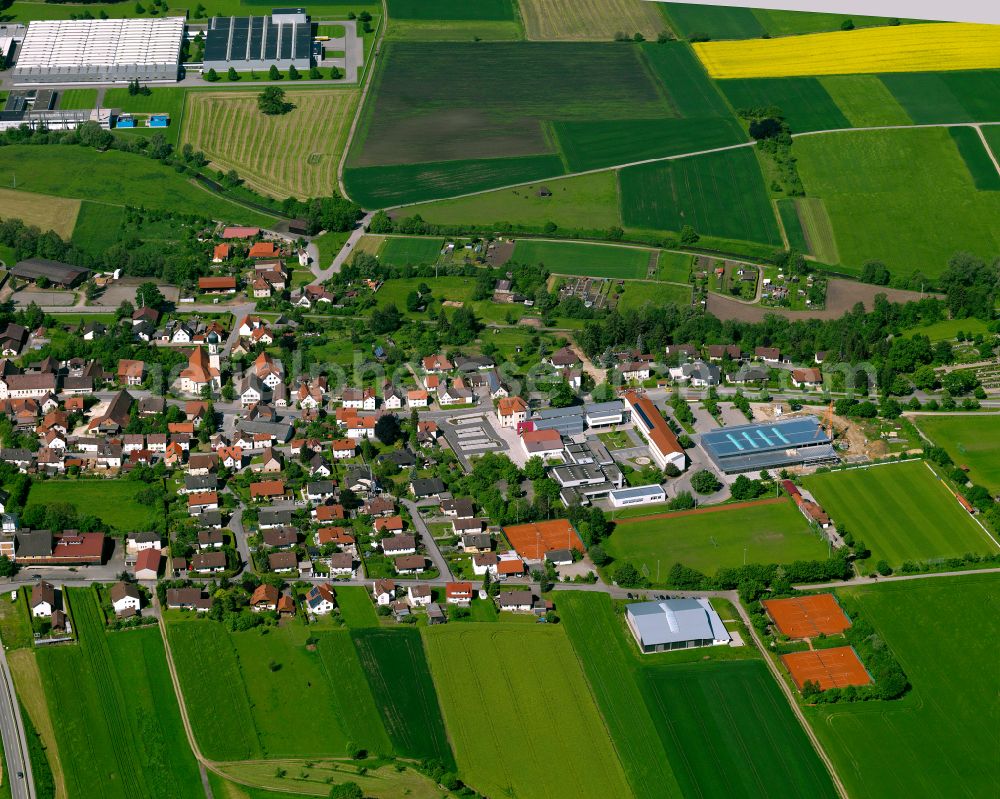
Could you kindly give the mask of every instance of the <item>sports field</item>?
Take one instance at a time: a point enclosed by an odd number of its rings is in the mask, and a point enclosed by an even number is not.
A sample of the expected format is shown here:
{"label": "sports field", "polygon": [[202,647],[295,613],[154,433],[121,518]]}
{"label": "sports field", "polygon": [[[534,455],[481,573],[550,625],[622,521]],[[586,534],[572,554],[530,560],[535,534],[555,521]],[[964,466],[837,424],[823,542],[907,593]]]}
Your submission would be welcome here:
{"label": "sports field", "polygon": [[817,77],[790,77],[786,78],[753,78],[719,81],[718,85],[736,110],[775,106],[780,108],[792,132],[799,133],[810,131],[848,128],[853,125]]}
{"label": "sports field", "polygon": [[444,243],[442,239],[438,238],[387,237],[378,254],[381,261],[386,264],[403,266],[408,265],[416,265],[433,264],[439,259]]}
{"label": "sports field", "polygon": [[[908,129],[889,131],[858,131],[797,138],[795,148],[799,172],[808,196],[822,198],[836,235],[841,264],[852,271],[859,270],[867,259],[881,259],[895,275],[920,271],[929,276],[940,275],[954,252],[967,251],[989,258],[1000,249],[1000,228],[994,223],[1000,214],[1000,192],[978,191],[950,134],[944,129]],[[920,163],[921,170],[911,170],[910,165]]]}
{"label": "sports field", "polygon": [[862,570],[871,570],[881,558],[897,569],[904,560],[919,561],[960,556],[967,552],[994,553],[998,548],[960,505],[944,485],[922,460],[890,465],[812,475],[802,481],[830,516],[835,524],[866,544],[872,552],[871,558],[857,563]]}
{"label": "sports field", "polygon": [[816,683],[820,690],[850,686],[861,686],[868,685],[873,681],[853,648],[849,646],[836,647],[801,651],[782,655],[781,660],[795,684],[801,692],[807,682]]}
{"label": "sports field", "polygon": [[0,148],[0,175],[17,171],[19,191],[104,202],[112,204],[171,210],[179,208],[214,219],[240,222],[244,224],[267,226],[274,223],[273,217],[251,210],[211,193],[170,168],[144,156],[112,150],[103,153],[90,148],[71,146],[12,145]]}
{"label": "sports field", "polygon": [[977,189],[983,191],[1000,191],[1000,172],[994,163],[987,148],[988,143],[983,142],[976,130],[968,127],[949,127],[949,132],[956,145]]}
{"label": "sports field", "polygon": [[80,208],[80,201],[0,188],[0,219],[20,219],[27,225],[37,226],[43,232],[53,230],[64,239],[69,239],[72,234]]}
{"label": "sports field", "polygon": [[642,248],[611,246],[583,243],[540,241],[528,239],[517,240],[512,258],[515,262],[532,265],[542,265],[551,272],[559,274],[599,277],[615,279],[641,279],[646,277],[651,258],[655,259],[656,251]]}
{"label": "sports field", "polygon": [[624,797],[630,795],[626,779],[579,663],[564,632],[559,626],[500,622],[486,625],[452,624],[422,629],[432,672],[462,778],[471,786],[485,795],[552,799]]}
{"label": "sports field", "polygon": [[658,722],[658,729],[674,767],[674,772],[685,796],[718,797],[773,797],[776,779],[781,781],[781,796],[814,797],[833,797],[837,796],[829,776],[764,663],[758,660],[649,666],[645,671],[647,701]]}
{"label": "sports field", "polygon": [[615,560],[632,562],[639,569],[647,568],[651,581],[662,583],[673,564],[680,563],[708,575],[714,574],[720,567],[733,567],[748,563],[788,563],[798,560],[826,559],[829,547],[809,526],[802,515],[790,500],[782,498],[778,501],[761,502],[666,514],[658,518],[620,520],[604,548]]}
{"label": "sports field", "polygon": [[917,426],[935,445],[944,448],[956,464],[968,467],[970,480],[986,487],[993,495],[1000,492],[1000,415],[971,416],[949,415],[931,416],[921,415],[914,419]]}
{"label": "sports field", "polygon": [[51,717],[55,722],[55,733],[68,796],[90,796],[163,799],[204,796],[196,763],[186,739],[168,670],[158,627],[111,634],[105,633],[103,620],[91,589],[69,589],[69,596],[80,645],[41,648],[36,654]]}
{"label": "sports field", "polygon": [[1000,726],[1000,713],[995,692],[996,654],[992,637],[983,633],[983,624],[997,617],[1000,575],[986,574],[966,577],[929,579],[838,590],[845,602],[852,602],[873,625],[902,665],[913,687],[903,698],[890,702],[837,704],[803,708],[808,719],[829,754],[850,795],[905,799],[918,796],[930,799],[987,796],[996,791],[996,731]]}
{"label": "sports field", "polygon": [[[304,643],[311,632],[304,625],[292,624],[277,628],[231,633],[223,625],[206,619],[173,618],[168,625],[171,646],[195,735],[204,754],[212,759],[227,760],[292,757],[345,756],[348,742],[373,752],[389,746],[347,632],[332,630],[313,633],[320,641],[315,651],[309,651]],[[326,637],[342,639],[327,642]]]}
{"label": "sports field", "polygon": [[814,595],[796,596],[780,599],[762,600],[762,605],[781,633],[792,638],[813,638],[824,635],[834,635],[842,633],[852,625],[850,621],[832,594],[824,593]]}
{"label": "sports field", "polygon": [[294,105],[294,110],[285,115],[267,116],[258,111],[256,92],[219,91],[215,92],[189,92],[182,141],[204,152],[216,168],[226,171],[234,168],[248,185],[264,194],[280,198],[291,196],[302,198],[330,195],[336,185],[337,170],[358,98],[357,90],[324,90],[288,91],[285,99]]}
{"label": "sports field", "polygon": [[700,234],[777,245],[782,244],[774,211],[766,192],[759,164],[751,147],[622,169],[620,173],[622,219],[627,227],[655,230],[680,231],[683,226],[690,225]]}
{"label": "sports field", "polygon": [[428,667],[420,634],[414,627],[393,630],[373,629],[355,631],[352,636],[357,653],[396,754],[419,760],[431,759],[450,769],[454,764],[454,758],[445,729],[437,694]]}
{"label": "sports field", "polygon": [[809,35],[742,41],[699,42],[692,46],[712,77],[725,78],[944,71],[1000,68],[1000,30],[997,26],[957,23],[943,25],[930,23],[813,34]]}
{"label": "sports field", "polygon": [[611,41],[617,32],[625,32],[629,37],[639,32],[648,40],[655,40],[659,33],[669,27],[660,11],[659,4],[636,0],[518,0],[527,38],[533,40],[582,40]]}
{"label": "sports field", "polygon": [[121,532],[149,529],[162,520],[162,510],[142,505],[135,500],[136,494],[147,486],[142,482],[119,479],[59,480],[33,481],[25,507],[65,503],[75,506],[80,515],[94,515],[110,526]]}
{"label": "sports field", "polygon": [[617,179],[613,172],[608,171],[544,183],[551,192],[551,196],[540,196],[539,189],[542,184],[534,184],[512,189],[504,189],[458,199],[421,204],[405,209],[405,215],[420,214],[423,219],[434,224],[449,224],[481,222],[506,222],[511,224],[536,227],[540,233],[546,221],[551,221],[561,228],[592,230],[601,230],[620,224]]}

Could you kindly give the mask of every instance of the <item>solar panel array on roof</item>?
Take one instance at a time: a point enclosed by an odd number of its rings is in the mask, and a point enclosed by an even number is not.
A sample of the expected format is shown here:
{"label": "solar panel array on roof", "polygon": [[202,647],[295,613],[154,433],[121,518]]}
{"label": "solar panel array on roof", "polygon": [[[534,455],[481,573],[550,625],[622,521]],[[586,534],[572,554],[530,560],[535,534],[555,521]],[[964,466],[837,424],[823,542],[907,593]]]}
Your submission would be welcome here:
{"label": "solar panel array on roof", "polygon": [[298,69],[308,69],[311,65],[311,26],[307,17],[305,22],[290,21],[277,23],[270,17],[216,17],[211,19],[207,30],[204,58],[204,69],[248,71],[253,70],[268,71],[272,65],[282,70],[294,65]]}
{"label": "solar panel array on roof", "polygon": [[702,435],[700,442],[715,464],[726,473],[734,473],[786,466],[835,460],[836,456],[831,440],[815,416],[805,416],[771,423],[746,425],[719,429]]}

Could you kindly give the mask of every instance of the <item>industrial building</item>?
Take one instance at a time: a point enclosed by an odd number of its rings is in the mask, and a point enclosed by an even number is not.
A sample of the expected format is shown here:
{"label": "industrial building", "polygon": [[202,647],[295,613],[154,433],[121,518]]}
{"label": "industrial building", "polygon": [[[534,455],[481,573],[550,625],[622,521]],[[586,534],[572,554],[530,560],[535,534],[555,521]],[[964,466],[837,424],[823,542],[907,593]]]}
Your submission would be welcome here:
{"label": "industrial building", "polygon": [[611,491],[608,495],[613,508],[621,508],[636,505],[661,503],[666,501],[666,493],[661,485],[652,484],[650,485],[622,488]]}
{"label": "industrial building", "polygon": [[67,287],[72,287],[86,277],[89,273],[88,269],[43,258],[29,258],[19,262],[12,267],[8,268],[8,272],[14,277],[35,282],[43,277],[52,284]]}
{"label": "industrial building", "polygon": [[700,442],[714,464],[725,474],[734,474],[795,466],[811,466],[838,461],[830,437],[817,418],[811,415],[773,422],[721,428],[702,435]]}
{"label": "industrial building", "polygon": [[178,78],[185,24],[182,16],[145,19],[46,20],[30,22],[12,72],[14,85],[38,85],[58,83],[126,83],[136,79],[142,82],[175,82]]}
{"label": "industrial building", "polygon": [[268,71],[272,65],[283,71],[294,65],[295,69],[307,71],[311,67],[312,27],[304,8],[290,9],[274,9],[270,17],[215,17],[210,20],[207,32],[202,70],[228,71],[232,67],[238,72]]}
{"label": "industrial building", "polygon": [[26,125],[31,129],[60,130],[74,129],[85,122],[94,121],[107,130],[112,126],[114,112],[108,109],[72,109],[64,110],[56,108],[57,102],[57,92],[47,89],[14,90],[9,93],[0,114],[0,131],[16,128]]}
{"label": "industrial building", "polygon": [[706,598],[664,600],[629,604],[626,609],[626,621],[642,652],[647,653],[714,645],[722,645],[731,643],[731,638],[718,614]]}

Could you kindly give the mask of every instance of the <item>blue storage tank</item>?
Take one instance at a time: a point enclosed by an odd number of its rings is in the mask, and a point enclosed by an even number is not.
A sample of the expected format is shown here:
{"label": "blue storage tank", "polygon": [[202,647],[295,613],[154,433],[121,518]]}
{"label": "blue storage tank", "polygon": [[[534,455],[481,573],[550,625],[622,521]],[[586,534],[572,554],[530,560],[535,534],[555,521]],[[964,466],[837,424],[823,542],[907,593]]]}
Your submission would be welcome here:
{"label": "blue storage tank", "polygon": [[150,116],[148,125],[152,128],[166,128],[169,124],[169,114],[155,114]]}

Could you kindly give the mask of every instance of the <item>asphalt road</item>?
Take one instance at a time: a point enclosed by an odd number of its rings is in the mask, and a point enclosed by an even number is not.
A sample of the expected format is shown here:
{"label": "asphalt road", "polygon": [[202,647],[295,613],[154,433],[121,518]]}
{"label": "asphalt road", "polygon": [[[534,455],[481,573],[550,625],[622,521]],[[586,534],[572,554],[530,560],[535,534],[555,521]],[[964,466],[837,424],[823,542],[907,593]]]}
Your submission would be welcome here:
{"label": "asphalt road", "polygon": [[20,710],[20,706],[16,699],[12,678],[7,661],[5,648],[0,648],[0,681],[3,689],[0,698],[0,737],[2,741],[11,791],[13,799],[35,799],[35,791],[30,761],[27,752],[26,737]]}

